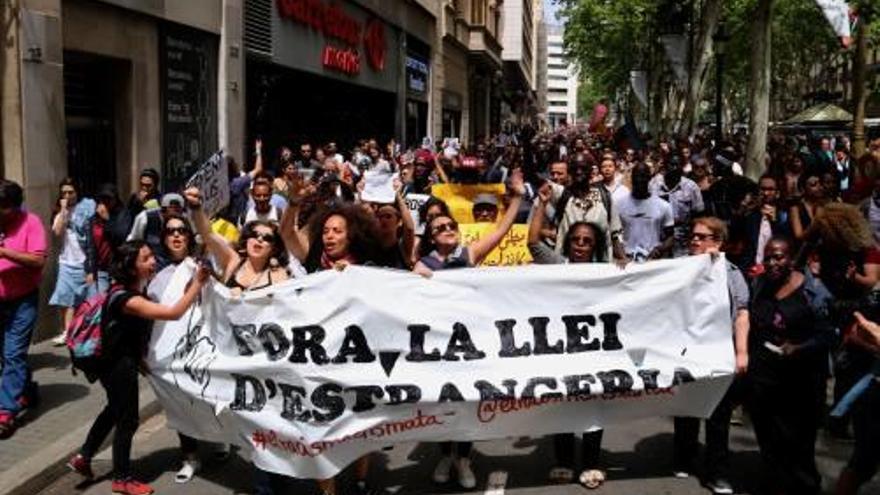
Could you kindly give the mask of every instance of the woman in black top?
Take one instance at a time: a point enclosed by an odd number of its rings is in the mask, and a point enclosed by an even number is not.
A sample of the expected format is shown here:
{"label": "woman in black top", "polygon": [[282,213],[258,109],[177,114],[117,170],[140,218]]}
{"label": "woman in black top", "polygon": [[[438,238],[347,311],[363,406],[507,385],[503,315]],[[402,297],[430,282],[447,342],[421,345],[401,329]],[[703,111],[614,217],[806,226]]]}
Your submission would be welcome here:
{"label": "woman in black top", "polygon": [[145,352],[145,341],[154,320],[178,320],[197,298],[210,273],[205,267],[198,270],[180,300],[170,307],[152,302],[145,294],[145,288],[155,273],[156,259],[148,245],[142,241],[128,241],[117,250],[111,270],[111,275],[115,284],[111,289],[102,318],[105,331],[103,338],[106,365],[97,377],[107,393],[108,402],[93,424],[79,453],[69,461],[67,466],[90,479],[94,476],[89,462],[114,426],[112,492],[133,495],[145,495],[153,492],[151,486],[131,478],[130,465],[131,442],[138,425],[138,366]]}
{"label": "woman in black top", "polygon": [[749,364],[748,375],[751,383],[750,410],[757,438],[764,461],[783,493],[791,495],[806,495],[820,493],[821,481],[815,462],[815,443],[827,371],[828,353],[834,338],[833,328],[823,313],[813,309],[804,285],[805,275],[793,270],[790,240],[774,237],[767,244],[765,250],[766,271],[756,282],[750,313]]}
{"label": "woman in black top", "polygon": [[249,222],[242,228],[237,246],[233,247],[222,237],[212,232],[209,220],[201,208],[201,194],[197,188],[189,188],[184,193],[196,231],[201,236],[209,253],[215,257],[225,285],[236,291],[254,290],[267,287],[271,285],[291,278],[291,271],[295,275],[298,270],[296,266],[288,267],[288,253],[277,225],[270,222],[257,220]]}

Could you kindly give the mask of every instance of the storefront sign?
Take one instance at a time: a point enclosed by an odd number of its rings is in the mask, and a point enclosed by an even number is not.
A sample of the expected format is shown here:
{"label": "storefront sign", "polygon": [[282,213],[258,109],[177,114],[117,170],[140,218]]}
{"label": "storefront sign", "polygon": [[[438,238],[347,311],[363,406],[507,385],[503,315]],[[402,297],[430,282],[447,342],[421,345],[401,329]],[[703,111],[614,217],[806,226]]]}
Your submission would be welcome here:
{"label": "storefront sign", "polygon": [[216,36],[193,29],[168,24],[163,26],[160,38],[161,70],[161,90],[163,110],[163,145],[164,153],[163,176],[164,187],[168,190],[173,190],[189,177],[217,148],[217,49],[219,40]]}
{"label": "storefront sign", "polygon": [[429,71],[426,63],[418,58],[407,55],[406,60],[407,87],[411,92],[420,93],[425,93],[427,90],[427,84]]}
{"label": "storefront sign", "polygon": [[[374,18],[363,22],[347,12],[338,4],[321,0],[277,0],[278,16],[309,27],[316,32],[321,33],[326,40],[321,56],[321,62],[323,67],[351,75],[359,75],[361,66],[361,47],[366,57],[367,64],[375,71],[385,71],[387,47],[384,22]],[[342,42],[345,46],[338,46],[338,42]]]}

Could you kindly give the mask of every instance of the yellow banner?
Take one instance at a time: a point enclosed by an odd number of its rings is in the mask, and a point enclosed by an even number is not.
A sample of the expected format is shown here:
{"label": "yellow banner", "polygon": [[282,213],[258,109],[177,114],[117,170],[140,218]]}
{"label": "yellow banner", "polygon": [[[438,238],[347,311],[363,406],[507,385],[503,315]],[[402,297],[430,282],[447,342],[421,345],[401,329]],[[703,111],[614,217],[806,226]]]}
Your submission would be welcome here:
{"label": "yellow banner", "polygon": [[[478,266],[512,266],[529,264],[533,261],[527,245],[528,231],[528,226],[524,224],[515,224],[497,247],[481,262]],[[463,245],[468,245],[484,236],[496,228],[496,225],[487,223],[469,223],[459,225]]]}
{"label": "yellow banner", "polygon": [[437,184],[432,186],[431,193],[434,196],[444,201],[448,206],[453,217],[459,224],[471,223],[475,222],[472,215],[473,200],[478,194],[487,193],[495,195],[498,201],[499,209],[499,220],[504,213],[502,198],[505,192],[505,187],[503,183],[491,184],[468,185],[460,184]]}

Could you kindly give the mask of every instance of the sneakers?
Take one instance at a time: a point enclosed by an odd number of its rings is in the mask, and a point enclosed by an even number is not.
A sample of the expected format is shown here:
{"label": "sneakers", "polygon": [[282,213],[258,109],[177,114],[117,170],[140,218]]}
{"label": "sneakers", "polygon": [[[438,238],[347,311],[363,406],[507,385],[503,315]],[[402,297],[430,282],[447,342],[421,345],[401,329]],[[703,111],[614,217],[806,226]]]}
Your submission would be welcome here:
{"label": "sneakers", "polygon": [[94,478],[94,474],[91,468],[90,460],[81,454],[79,453],[75,455],[68,461],[67,466],[70,470],[77,473],[90,480]]}
{"label": "sneakers", "polygon": [[732,485],[726,480],[721,478],[714,478],[707,483],[706,487],[711,490],[713,494],[720,495],[732,495],[734,492]]}
{"label": "sneakers", "polygon": [[476,481],[475,476],[471,468],[471,459],[466,457],[460,458],[455,461],[455,466],[457,471],[459,484],[466,489],[473,489],[476,485]]}
{"label": "sneakers", "polygon": [[55,347],[61,347],[66,345],[66,332],[62,332],[51,340],[52,345]]}
{"label": "sneakers", "polygon": [[443,456],[440,460],[435,468],[432,478],[435,483],[444,484],[450,480],[450,475],[453,463],[453,458],[450,456]]}
{"label": "sneakers", "polygon": [[125,495],[151,495],[154,491],[149,485],[131,478],[127,478],[129,479],[115,480],[112,483],[111,489],[113,493],[117,493]]}
{"label": "sneakers", "polygon": [[40,401],[39,388],[38,383],[34,381],[30,381],[25,387],[22,394],[17,401],[21,410],[19,416],[28,410],[38,407]]}
{"label": "sneakers", "polygon": [[15,433],[16,427],[15,418],[13,414],[6,411],[0,411],[0,440],[9,438]]}
{"label": "sneakers", "polygon": [[180,484],[189,482],[193,477],[196,472],[200,469],[200,461],[192,459],[188,459],[183,461],[182,466],[175,476],[175,482]]}
{"label": "sneakers", "polygon": [[687,471],[681,470],[676,470],[673,472],[673,476],[678,479],[686,479],[690,477],[690,475]]}
{"label": "sneakers", "polygon": [[213,453],[214,460],[217,462],[224,462],[228,461],[231,456],[231,448],[230,444],[223,443],[216,445],[214,452]]}

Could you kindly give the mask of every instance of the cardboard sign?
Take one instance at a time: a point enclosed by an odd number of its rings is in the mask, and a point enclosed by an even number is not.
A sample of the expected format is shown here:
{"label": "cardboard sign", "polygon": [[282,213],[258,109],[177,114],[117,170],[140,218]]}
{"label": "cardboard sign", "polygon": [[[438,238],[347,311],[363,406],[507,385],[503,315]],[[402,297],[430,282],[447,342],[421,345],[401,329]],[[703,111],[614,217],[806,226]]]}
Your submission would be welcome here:
{"label": "cardboard sign", "polygon": [[[528,225],[522,224],[515,224],[497,247],[486,256],[479,266],[514,266],[530,264],[533,260],[528,247]],[[480,239],[496,228],[496,224],[485,223],[459,224],[463,245],[468,245],[475,241]]]}
{"label": "cardboard sign", "polygon": [[499,210],[499,219],[505,213],[501,199],[505,192],[505,188],[504,184],[481,184],[475,185],[453,184],[436,184],[431,188],[432,195],[441,199],[447,204],[453,217],[459,224],[470,223],[474,223],[472,212],[473,204],[473,199],[478,195],[484,193],[494,194],[498,200]]}
{"label": "cardboard sign", "polygon": [[227,206],[230,200],[230,196],[228,170],[223,155],[224,151],[220,150],[210,157],[188,181],[186,187],[197,187],[202,195],[202,208],[206,215],[210,218]]}

